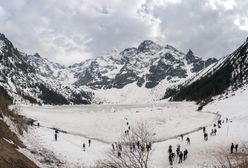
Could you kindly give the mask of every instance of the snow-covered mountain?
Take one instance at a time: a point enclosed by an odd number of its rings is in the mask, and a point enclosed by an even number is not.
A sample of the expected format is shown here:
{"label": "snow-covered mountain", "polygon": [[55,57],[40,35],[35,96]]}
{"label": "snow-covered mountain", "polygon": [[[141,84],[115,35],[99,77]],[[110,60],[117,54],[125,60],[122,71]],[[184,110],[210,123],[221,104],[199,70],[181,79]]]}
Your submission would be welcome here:
{"label": "snow-covered mountain", "polygon": [[0,60],[1,72],[0,81],[1,85],[13,95],[17,95],[32,102],[48,103],[55,104],[81,103],[98,102],[113,102],[117,103],[124,102],[143,102],[144,100],[151,101],[161,99],[166,88],[181,83],[206,67],[217,61],[213,57],[206,60],[197,57],[190,49],[186,55],[170,45],[162,46],[157,44],[149,40],[144,41],[136,48],[128,48],[119,53],[116,51],[111,53],[94,59],[90,59],[83,62],[66,67],[43,58],[38,54],[28,55],[17,50],[5,36],[1,33],[0,40]]}
{"label": "snow-covered mountain", "polygon": [[[78,103],[76,104],[90,103],[92,94],[81,90],[68,85],[63,84],[59,81],[53,78],[53,75],[59,70],[63,69],[64,67],[57,64],[52,63],[45,59],[40,57],[38,54],[32,55],[28,55],[17,50],[9,40],[2,34],[0,34],[0,86],[6,90],[7,90],[11,97],[13,97],[15,102],[26,100],[32,103],[45,104],[63,104]],[[39,66],[39,69],[35,68]],[[43,74],[44,70],[46,72]]]}
{"label": "snow-covered mountain", "polygon": [[218,95],[227,96],[231,94],[236,90],[240,88],[247,88],[248,80],[248,38],[239,48],[232,53],[224,57],[214,64],[205,69],[189,80],[185,82],[185,83],[180,89],[173,97],[172,100],[180,101],[183,100],[192,100],[200,102],[202,101],[207,102],[211,100],[211,98]]}
{"label": "snow-covered mountain", "polygon": [[127,85],[131,83],[136,83],[136,85],[140,87],[144,86],[147,88],[153,88],[159,84],[162,80],[166,79],[169,81],[175,79],[184,79],[192,74],[201,70],[211,64],[217,61],[216,59],[209,59],[205,61],[200,58],[196,57],[190,49],[187,55],[168,45],[163,47],[151,41],[147,40],[139,44],[138,48],[128,48],[124,50],[118,54],[114,56],[113,55],[105,56],[70,66],[71,71],[77,79],[74,84],[77,86],[87,86],[93,89],[97,89],[102,88],[106,89],[113,88],[122,88]]}

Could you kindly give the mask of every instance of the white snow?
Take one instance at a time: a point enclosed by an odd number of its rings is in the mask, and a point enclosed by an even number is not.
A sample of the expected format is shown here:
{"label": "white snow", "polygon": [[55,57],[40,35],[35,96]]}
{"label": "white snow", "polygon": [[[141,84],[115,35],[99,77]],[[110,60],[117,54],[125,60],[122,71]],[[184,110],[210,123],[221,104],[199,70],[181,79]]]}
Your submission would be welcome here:
{"label": "white snow", "polygon": [[[230,144],[237,143],[241,146],[243,144],[247,144],[248,140],[247,128],[248,124],[248,114],[246,111],[248,107],[247,101],[248,97],[248,91],[244,88],[233,93],[233,96],[225,99],[219,99],[220,96],[216,97],[214,101],[205,107],[202,112],[196,111],[197,107],[194,103],[188,102],[173,102],[161,101],[156,103],[138,104],[120,104],[98,105],[50,106],[21,106],[21,114],[34,119],[38,120],[43,127],[32,127],[24,139],[25,144],[31,149],[35,148],[40,150],[45,149],[53,153],[54,156],[64,162],[64,167],[86,167],[93,166],[97,161],[106,157],[105,152],[111,149],[111,143],[118,141],[120,136],[127,128],[126,122],[129,122],[130,126],[141,120],[146,121],[154,128],[154,138],[156,142],[153,145],[153,152],[149,163],[151,168],[161,168],[170,167],[168,161],[168,146],[172,144],[174,152],[177,144],[180,144],[182,150],[187,148],[189,152],[188,159],[179,165],[176,160],[173,167],[195,168],[196,167],[214,167],[218,162],[218,156],[221,150],[229,152]],[[209,136],[209,141],[204,141],[202,130],[197,131],[184,136],[184,139],[189,136],[191,140],[191,145],[187,145],[185,141],[182,141],[178,138],[173,138],[174,136],[189,132],[203,126],[208,125],[207,132],[210,133],[213,124],[218,119],[218,115],[213,113],[217,113],[222,116],[222,121],[229,117],[229,123],[224,122],[220,130],[218,127],[216,136]],[[54,142],[54,131],[46,127],[57,128],[68,132],[67,134],[60,132],[58,135],[58,141]],[[142,98],[143,94],[148,94],[141,90],[137,90],[137,94]],[[112,91],[107,97],[112,95],[112,101],[117,97]],[[92,139],[92,146],[88,147],[87,139]],[[85,153],[82,148],[83,143],[87,144]],[[127,90],[127,92],[134,93],[133,91]],[[124,96],[123,101],[128,98]]]}
{"label": "white snow", "polygon": [[[68,167],[75,167],[80,165],[89,166],[94,165],[96,161],[105,157],[105,152],[111,148],[110,144],[117,141],[120,136],[127,128],[126,122],[129,122],[130,126],[141,120],[146,121],[154,128],[155,137],[153,138],[157,141],[162,141],[173,136],[190,131],[196,128],[204,126],[216,120],[216,115],[209,113],[201,113],[196,111],[197,106],[192,103],[177,103],[159,102],[161,103],[128,105],[103,105],[71,106],[45,106],[41,107],[37,106],[22,106],[21,114],[23,114],[34,119],[37,119],[43,127],[30,129],[28,134],[25,136],[25,140],[28,147],[45,148],[53,152],[55,156],[65,162]],[[54,131],[46,127],[53,127],[68,131],[68,134],[60,133],[58,135],[58,142],[54,142]],[[92,139],[92,147],[86,148],[86,152],[82,152],[82,144],[87,142],[88,138]],[[167,151],[168,150],[161,148],[165,156]],[[156,152],[162,152],[158,149],[153,153],[157,156]],[[162,145],[165,143],[157,143]]]}

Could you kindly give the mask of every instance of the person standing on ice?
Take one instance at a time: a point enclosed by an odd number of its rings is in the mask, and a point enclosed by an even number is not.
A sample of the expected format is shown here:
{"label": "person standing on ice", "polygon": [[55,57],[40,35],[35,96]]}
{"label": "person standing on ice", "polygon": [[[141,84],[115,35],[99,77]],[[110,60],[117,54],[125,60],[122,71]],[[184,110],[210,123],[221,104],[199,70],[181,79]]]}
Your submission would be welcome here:
{"label": "person standing on ice", "polygon": [[113,151],[115,151],[115,145],[113,143],[112,146]]}
{"label": "person standing on ice", "polygon": [[183,134],[180,135],[182,142],[183,140]]}
{"label": "person standing on ice", "polygon": [[231,151],[231,155],[233,152],[234,146],[233,142],[231,145],[231,150],[230,148]]}
{"label": "person standing on ice", "polygon": [[85,151],[85,143],[83,143],[83,151]]}
{"label": "person standing on ice", "polygon": [[89,148],[91,144],[91,139],[88,140]]}
{"label": "person standing on ice", "polygon": [[57,137],[58,137],[57,133],[55,131],[54,138],[55,136],[55,141],[57,141]]}

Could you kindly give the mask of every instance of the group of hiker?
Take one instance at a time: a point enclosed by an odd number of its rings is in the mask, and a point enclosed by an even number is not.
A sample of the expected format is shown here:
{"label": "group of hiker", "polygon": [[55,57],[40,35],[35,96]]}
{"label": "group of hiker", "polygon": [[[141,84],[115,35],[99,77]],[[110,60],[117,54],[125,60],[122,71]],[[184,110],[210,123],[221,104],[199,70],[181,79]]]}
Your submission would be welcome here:
{"label": "group of hiker", "polygon": [[[129,143],[118,143],[116,142],[111,144],[112,146],[112,150],[116,152],[118,157],[122,157],[123,148],[127,149],[131,152],[137,152],[135,151],[142,152],[148,152],[153,149],[152,148],[152,143],[150,142],[143,143],[139,141],[135,142]],[[169,156],[168,157],[170,166],[171,165],[173,165],[173,161],[174,163],[177,158],[179,164],[180,164],[187,159],[189,151],[187,149],[181,150],[181,146],[178,144],[176,148],[175,152],[173,152],[172,145],[169,145],[168,152]],[[218,120],[217,123],[214,123],[210,133],[211,136],[216,136],[217,132],[217,128],[221,128],[223,123],[227,122],[226,123],[230,122],[227,117],[226,120]],[[125,129],[125,136],[129,136],[129,131],[131,131],[131,127],[126,117],[125,119],[126,121],[126,125],[127,129]],[[237,153],[238,149],[238,144],[231,143],[230,152],[232,154],[236,151]],[[208,141],[208,134],[206,128],[207,127],[202,127],[203,133],[204,141]],[[55,130],[54,138],[56,142],[58,139],[58,135],[59,131],[60,130],[56,129]],[[186,139],[187,146],[191,144],[191,140],[188,136]],[[182,133],[180,136],[181,141],[185,140],[184,139],[184,135]],[[91,145],[91,139],[88,139],[88,147],[92,146]],[[86,147],[86,143],[83,143],[83,151],[85,151]],[[38,122],[37,126],[40,127],[40,125]],[[125,152],[127,151],[126,149]]]}
{"label": "group of hiker", "polygon": [[[54,136],[56,142],[58,140],[58,136],[59,130],[57,129],[55,129],[55,133]],[[91,145],[91,139],[88,139],[88,147],[92,146]],[[86,147],[86,145],[87,144],[83,143],[83,151],[85,151]]]}
{"label": "group of hiker", "polygon": [[139,141],[137,141],[137,142],[125,144],[123,143],[117,143],[117,142],[110,144],[112,145],[112,149],[113,151],[117,151],[117,156],[120,157],[121,157],[121,154],[123,150],[123,147],[128,148],[129,148],[129,152],[149,152],[152,148],[152,143],[150,142],[142,143]]}
{"label": "group of hiker", "polygon": [[176,150],[176,154],[173,152],[172,147],[170,144],[168,151],[169,155],[169,164],[172,165],[173,165],[173,163],[176,157],[178,158],[178,163],[182,163],[182,161],[187,159],[188,154],[188,150],[186,149],[183,151],[182,152],[180,148],[181,148],[179,144],[178,143]]}
{"label": "group of hiker", "polygon": [[[91,145],[91,139],[88,139],[88,147],[92,146]],[[86,146],[84,142],[83,145],[83,151],[85,151]]]}

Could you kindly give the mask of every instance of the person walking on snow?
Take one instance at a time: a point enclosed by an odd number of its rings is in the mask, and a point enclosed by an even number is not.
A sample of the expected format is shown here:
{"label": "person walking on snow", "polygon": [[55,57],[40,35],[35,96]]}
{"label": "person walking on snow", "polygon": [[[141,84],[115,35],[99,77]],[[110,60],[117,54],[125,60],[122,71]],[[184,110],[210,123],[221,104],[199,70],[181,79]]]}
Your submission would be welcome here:
{"label": "person walking on snow", "polygon": [[204,140],[207,141],[208,139],[208,134],[206,133],[204,133]]}
{"label": "person walking on snow", "polygon": [[203,127],[203,132],[205,135],[206,129],[206,127]]}
{"label": "person walking on snow", "polygon": [[121,152],[119,150],[117,154],[118,158],[122,157],[121,156]]}
{"label": "person walking on snow", "polygon": [[183,140],[183,134],[180,135],[182,142]]}
{"label": "person walking on snow", "polygon": [[89,148],[91,144],[91,139],[88,140]]}
{"label": "person walking on snow", "polygon": [[182,163],[183,155],[183,153],[181,151],[179,154],[179,162],[177,163]]}
{"label": "person walking on snow", "polygon": [[172,165],[173,165],[173,158],[172,154],[173,153],[169,154],[169,164]]}
{"label": "person walking on snow", "polygon": [[85,143],[83,143],[83,151],[85,151]]}
{"label": "person walking on snow", "polygon": [[57,137],[58,137],[57,133],[54,134],[55,140],[56,141],[57,141]]}
{"label": "person walking on snow", "polygon": [[183,158],[184,156],[184,161],[187,157],[188,151],[189,150],[185,149],[183,155],[184,153]]}
{"label": "person walking on snow", "polygon": [[179,145],[176,150],[176,151],[178,157],[180,153],[180,145]]}
{"label": "person walking on snow", "polygon": [[230,148],[231,151],[231,155],[233,152],[234,146],[233,142],[231,145],[231,150]]}
{"label": "person walking on snow", "polygon": [[234,146],[236,153],[238,149],[238,144],[236,144],[235,147]]}
{"label": "person walking on snow", "polygon": [[186,139],[188,145],[190,145],[190,138],[188,136]]}

